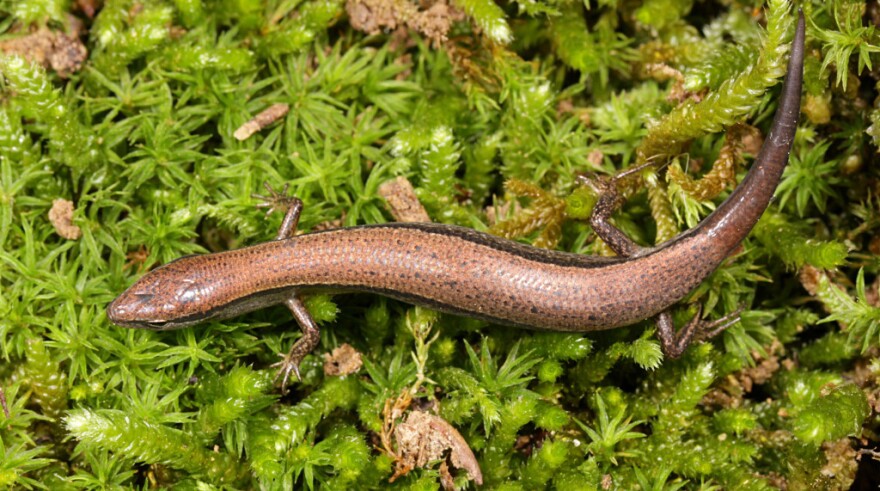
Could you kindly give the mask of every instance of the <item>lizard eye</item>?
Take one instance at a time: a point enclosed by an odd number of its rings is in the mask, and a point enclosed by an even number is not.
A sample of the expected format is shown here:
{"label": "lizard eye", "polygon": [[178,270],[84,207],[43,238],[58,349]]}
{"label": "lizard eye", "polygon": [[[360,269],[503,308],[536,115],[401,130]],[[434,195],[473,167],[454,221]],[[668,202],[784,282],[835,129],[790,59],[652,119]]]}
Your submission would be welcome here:
{"label": "lizard eye", "polygon": [[141,302],[144,303],[151,301],[152,299],[155,295],[150,293],[143,293],[137,292],[139,293],[135,293],[136,298]]}

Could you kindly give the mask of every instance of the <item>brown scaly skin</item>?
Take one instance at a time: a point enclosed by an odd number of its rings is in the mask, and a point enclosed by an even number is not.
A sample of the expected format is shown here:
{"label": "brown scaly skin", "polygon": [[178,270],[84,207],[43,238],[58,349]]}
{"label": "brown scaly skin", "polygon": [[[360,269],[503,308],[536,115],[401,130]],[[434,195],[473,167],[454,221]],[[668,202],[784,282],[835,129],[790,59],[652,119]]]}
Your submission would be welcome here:
{"label": "brown scaly skin", "polygon": [[231,251],[182,258],[149,272],[111,303],[107,310],[109,319],[120,326],[165,330],[232,317],[275,304],[286,304],[305,332],[281,364],[285,380],[291,371],[298,374],[298,363],[318,342],[318,329],[300,300],[300,293],[318,290],[372,292],[446,312],[509,325],[548,330],[579,332],[614,328],[658,316],[658,333],[665,354],[677,358],[700,330],[713,335],[728,325],[727,319],[702,327],[697,319],[676,335],[667,310],[703,281],[748,234],[770,202],[787,162],[799,115],[803,63],[804,21],[800,14],[781,100],[770,132],[750,172],[724,203],[695,228],[655,248],[641,248],[607,223],[616,199],[601,199],[591,219],[595,232],[621,256],[606,258],[542,250],[461,227],[426,223],[395,223],[338,229],[293,236],[302,202],[273,193],[273,199],[286,205],[287,215],[275,241]]}

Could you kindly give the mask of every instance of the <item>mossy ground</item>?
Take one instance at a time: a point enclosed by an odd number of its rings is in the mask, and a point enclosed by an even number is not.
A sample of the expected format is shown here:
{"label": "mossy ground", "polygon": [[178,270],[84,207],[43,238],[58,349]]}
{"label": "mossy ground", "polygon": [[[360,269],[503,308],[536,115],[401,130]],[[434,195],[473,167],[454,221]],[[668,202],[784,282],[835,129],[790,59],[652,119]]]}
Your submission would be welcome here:
{"label": "mossy ground", "polygon": [[[10,415],[0,414],[0,486],[21,489],[201,488],[436,489],[444,478],[440,463],[396,477],[393,440],[385,441],[395,408],[432,410],[458,430],[475,454],[487,489],[848,489],[860,464],[865,484],[876,444],[880,344],[878,126],[877,94],[880,9],[876,2],[755,0],[444,1],[370,0],[79,0],[5,0],[0,6],[0,179],[0,378]],[[271,365],[299,334],[283,307],[169,333],[111,326],[103,308],[144,271],[182,255],[223,250],[272,239],[281,217],[264,218],[252,196],[264,183],[285,184],[306,203],[300,229],[390,221],[379,185],[405,175],[432,219],[498,233],[537,245],[588,254],[608,254],[585,222],[596,196],[577,185],[577,174],[606,175],[649,161],[657,165],[625,182],[627,201],[614,222],[642,245],[659,243],[694,225],[725,197],[748,166],[773,113],[797,8],[802,6],[808,21],[804,103],[798,136],[776,201],[739,251],[676,309],[679,326],[701,305],[710,319],[744,307],[740,323],[677,360],[663,360],[650,323],[590,334],[531,332],[435,313],[372,295],[314,296],[308,305],[323,328],[320,345],[286,395],[273,385]],[[363,356],[364,369],[348,377],[324,376],[320,356],[347,342]],[[290,105],[290,113],[242,142],[232,136],[240,125],[277,102]],[[37,34],[46,57],[26,52],[16,40]],[[455,486],[470,487],[464,472],[453,470]],[[55,204],[58,198],[73,204],[70,218]]]}

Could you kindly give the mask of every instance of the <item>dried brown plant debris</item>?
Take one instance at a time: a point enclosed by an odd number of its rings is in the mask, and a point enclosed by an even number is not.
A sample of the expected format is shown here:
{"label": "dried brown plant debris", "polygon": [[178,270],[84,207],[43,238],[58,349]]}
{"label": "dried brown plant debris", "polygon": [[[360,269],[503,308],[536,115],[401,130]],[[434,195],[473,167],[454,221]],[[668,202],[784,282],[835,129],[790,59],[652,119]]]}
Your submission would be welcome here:
{"label": "dried brown plant debris", "polygon": [[704,396],[701,401],[702,406],[714,408],[736,408],[742,406],[742,390],[731,376],[729,379],[725,381],[724,387],[718,387],[710,389]]}
{"label": "dried brown plant debris", "polygon": [[761,385],[769,381],[782,366],[790,371],[793,367],[780,358],[784,347],[775,339],[767,350],[767,357],[763,356],[757,352],[752,352],[751,355],[755,362],[755,365],[730,374],[716,387],[710,390],[701,401],[701,405],[720,408],[737,408],[742,406],[744,395],[751,392],[756,385]]}
{"label": "dried brown plant debris", "polygon": [[857,452],[854,448],[849,438],[845,438],[831,442],[824,442],[821,447],[826,459],[826,463],[822,468],[820,472],[823,477],[833,481],[834,489],[850,489],[858,469]]}
{"label": "dried brown plant debris", "polygon": [[788,490],[788,482],[783,475],[776,472],[770,472],[764,476],[769,484],[773,489],[784,490]]}
{"label": "dried brown plant debris", "polygon": [[412,185],[405,176],[400,176],[395,179],[387,181],[378,187],[378,193],[384,198],[388,206],[390,212],[396,221],[401,222],[430,222],[431,220],[424,208],[417,198]]}
{"label": "dried brown plant debris", "polygon": [[[830,270],[822,270],[808,264],[802,267],[798,274],[798,278],[801,284],[808,294],[820,303],[823,310],[828,313],[832,313],[833,304],[830,305],[825,302],[833,301],[834,295],[848,296],[849,294],[844,286],[850,284],[849,279],[837,272]],[[843,331],[847,331],[847,326],[842,320],[838,320],[837,323]]]}
{"label": "dried brown plant debris", "polygon": [[[330,230],[343,227],[344,225],[344,213],[342,218],[321,222],[312,227],[311,231],[315,231]],[[300,234],[299,230],[296,234]]]}
{"label": "dried brown plant debris", "polygon": [[465,18],[464,13],[460,10],[444,1],[438,1],[426,9],[421,11],[419,17],[418,15],[409,26],[431,39],[435,46],[447,40],[447,35],[453,23],[464,20]]}
{"label": "dried brown plant debris", "polygon": [[576,116],[584,126],[590,126],[591,122],[590,110],[587,108],[576,107],[570,99],[565,99],[558,102],[556,109],[557,116],[561,119],[563,115],[571,114]]}
{"label": "dried brown plant debris", "polygon": [[506,63],[505,58],[515,55],[495,43],[488,46],[477,43],[473,38],[461,36],[454,38],[443,46],[453,67],[453,72],[457,78],[464,81],[464,90],[476,90],[492,92],[498,92],[504,83],[497,67],[497,63]]}
{"label": "dried brown plant debris", "polygon": [[688,92],[684,87],[684,75],[678,70],[665,63],[649,63],[644,66],[645,75],[653,79],[661,82],[669,80],[674,80],[666,99],[672,103],[681,103],[689,99],[699,102],[703,97],[701,93]]}
{"label": "dried brown plant debris", "polygon": [[511,218],[496,223],[490,228],[490,232],[499,236],[512,239],[525,236],[538,229],[542,229],[538,237],[534,240],[533,245],[537,247],[551,249],[557,245],[561,235],[561,231],[565,216],[565,201],[532,184],[512,178],[504,185],[507,191],[517,196],[532,198],[531,206],[518,212]]}
{"label": "dried brown plant debris", "polygon": [[127,262],[122,269],[127,270],[137,265],[137,272],[143,272],[144,267],[149,257],[149,253],[145,247],[146,246],[141,245],[138,250],[129,252],[126,255]]}
{"label": "dried brown plant debris", "polygon": [[753,128],[745,125],[733,125],[727,132],[724,143],[714,164],[709,172],[699,179],[694,179],[678,166],[670,166],[667,172],[667,178],[677,183],[684,191],[695,199],[702,201],[713,199],[727,187],[735,184],[735,180],[737,168],[742,159],[745,137],[757,131]]}
{"label": "dried brown plant debris", "polygon": [[376,34],[384,30],[393,31],[403,28],[413,29],[428,38],[436,46],[447,40],[447,35],[453,23],[465,19],[464,13],[443,0],[421,5],[405,0],[347,0],[346,8],[351,26],[356,29],[369,34]]}
{"label": "dried brown plant debris", "polygon": [[782,345],[778,340],[774,340],[771,345],[767,350],[767,358],[763,357],[758,352],[753,352],[752,356],[756,363],[755,366],[749,367],[740,371],[735,375],[740,385],[746,393],[750,393],[755,385],[761,385],[770,380],[780,367],[779,355],[782,351]]}
{"label": "dried brown plant debris", "polygon": [[880,414],[880,378],[877,373],[875,364],[880,356],[880,349],[873,347],[856,360],[852,373],[852,380],[857,385],[865,392],[871,411],[876,414]]}
{"label": "dried brown plant debris", "polygon": [[880,306],[880,277],[877,277],[867,288],[865,294],[866,300],[868,304],[874,307]]}
{"label": "dried brown plant debris", "polygon": [[[475,457],[468,445],[455,428],[441,418],[429,413],[437,411],[437,401],[432,398],[413,399],[415,393],[424,393],[420,388],[412,387],[402,391],[398,397],[386,399],[382,413],[384,426],[378,436],[380,443],[378,449],[395,460],[395,472],[388,482],[393,482],[418,467],[427,467],[429,463],[442,460],[439,469],[443,489],[454,489],[452,476],[448,466],[465,470],[469,479],[482,485],[482,474]],[[401,421],[409,410],[405,421]]]}
{"label": "dried brown plant debris", "polygon": [[456,468],[465,470],[469,478],[479,485],[482,484],[482,475],[477,460],[467,443],[457,430],[442,418],[422,411],[411,411],[405,421],[396,427],[394,434],[398,450],[398,469],[424,468],[432,461],[443,460],[440,468],[441,479],[444,489],[452,489],[452,477],[448,469],[449,465]]}
{"label": "dried brown plant debris", "polygon": [[0,51],[7,55],[18,55],[31,62],[53,70],[62,78],[66,78],[80,69],[88,55],[88,50],[75,34],[70,35],[45,28],[41,28],[36,31],[21,37],[13,38],[0,42]]}
{"label": "dried brown plant debris", "polygon": [[62,237],[69,240],[75,240],[80,238],[82,234],[81,229],[72,222],[73,216],[75,208],[73,202],[60,198],[54,200],[48,215],[50,221],[54,227],[57,234]]}
{"label": "dried brown plant debris", "polygon": [[76,5],[89,19],[93,19],[98,10],[100,9],[104,2],[100,0],[76,0]]}
{"label": "dried brown plant debris", "polygon": [[799,271],[799,280],[806,291],[812,296],[816,296],[819,287],[819,283],[825,274],[824,272],[810,265],[806,265]]}
{"label": "dried brown plant debris", "polygon": [[277,103],[264,110],[238,128],[233,135],[237,140],[241,141],[245,140],[254,134],[283,117],[289,112],[289,104]]}
{"label": "dried brown plant debris", "polygon": [[384,30],[396,30],[399,26],[406,25],[408,19],[417,14],[418,8],[409,1],[381,0],[347,0],[346,5],[346,10],[349,16],[349,22],[354,29],[370,34],[377,34]]}
{"label": "dried brown plant debris", "polygon": [[551,434],[549,431],[541,429],[537,429],[533,432],[517,436],[514,446],[514,450],[525,457],[530,457],[543,446],[544,442]]}
{"label": "dried brown plant debris", "polygon": [[323,367],[325,375],[330,376],[343,376],[353,374],[360,370],[363,364],[361,354],[350,345],[345,342],[330,353],[324,353],[324,363]]}

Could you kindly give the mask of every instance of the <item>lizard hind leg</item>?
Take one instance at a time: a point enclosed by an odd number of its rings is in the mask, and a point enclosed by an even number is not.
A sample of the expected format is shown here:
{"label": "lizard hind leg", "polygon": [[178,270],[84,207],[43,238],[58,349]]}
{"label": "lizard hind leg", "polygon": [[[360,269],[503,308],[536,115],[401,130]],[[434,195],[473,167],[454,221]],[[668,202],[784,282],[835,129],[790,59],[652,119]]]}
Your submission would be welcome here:
{"label": "lizard hind leg", "polygon": [[589,221],[594,233],[618,255],[624,257],[629,257],[649,249],[637,244],[619,229],[610,223],[611,216],[621,207],[624,201],[618,188],[618,183],[632,175],[639,173],[649,168],[661,169],[668,165],[668,161],[660,165],[650,159],[639,165],[625,169],[608,179],[592,179],[583,174],[577,176],[577,180],[580,184],[588,186],[598,195],[598,199],[593,208]]}
{"label": "lizard hind leg", "polygon": [[616,177],[609,181],[588,179],[584,176],[579,176],[579,181],[593,189],[598,195],[598,199],[593,208],[589,221],[591,227],[598,237],[604,242],[618,255],[622,257],[630,257],[645,249],[636,243],[622,231],[613,225],[610,221],[611,217],[620,207],[623,201],[616,186]]}

